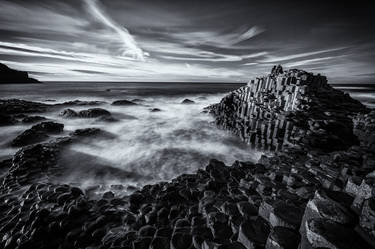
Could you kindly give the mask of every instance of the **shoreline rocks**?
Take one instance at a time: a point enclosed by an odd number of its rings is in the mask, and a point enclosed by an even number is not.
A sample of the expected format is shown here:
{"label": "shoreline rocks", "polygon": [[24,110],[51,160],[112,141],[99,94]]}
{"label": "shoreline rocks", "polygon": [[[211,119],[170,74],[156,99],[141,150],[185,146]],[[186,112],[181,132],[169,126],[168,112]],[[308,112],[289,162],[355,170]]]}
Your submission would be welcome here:
{"label": "shoreline rocks", "polygon": [[78,130],[67,137],[59,138],[48,143],[26,146],[18,151],[10,162],[3,162],[9,169],[3,178],[0,190],[0,226],[0,248],[124,248],[128,249],[149,248],[197,249],[226,248],[308,249],[317,248],[372,248],[375,235],[374,187],[375,183],[373,126],[375,113],[342,93],[329,87],[324,77],[297,70],[286,70],[275,66],[270,75],[250,82],[248,86],[232,92],[218,104],[208,108],[215,118],[218,125],[237,134],[257,147],[272,150],[256,163],[235,161],[230,167],[213,158],[206,167],[192,174],[183,174],[168,182],[160,182],[137,189],[128,196],[117,195],[116,191],[122,191],[122,185],[117,185],[93,199],[94,189],[81,189],[68,184],[52,182],[51,177],[63,168],[59,161],[63,148],[81,137],[94,136],[102,132],[98,128]]}
{"label": "shoreline rocks", "polygon": [[16,137],[11,143],[11,145],[15,147],[19,147],[31,144],[40,142],[49,138],[48,134],[55,134],[60,133],[63,131],[64,125],[62,124],[57,123],[49,121],[50,122],[43,122],[33,126],[29,129],[26,130]]}

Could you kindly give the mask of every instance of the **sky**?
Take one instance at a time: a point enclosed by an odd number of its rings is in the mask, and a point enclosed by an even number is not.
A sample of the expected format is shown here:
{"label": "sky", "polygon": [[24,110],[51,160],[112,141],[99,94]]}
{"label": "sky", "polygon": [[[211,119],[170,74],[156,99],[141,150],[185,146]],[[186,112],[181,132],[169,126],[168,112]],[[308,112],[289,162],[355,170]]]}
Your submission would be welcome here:
{"label": "sky", "polygon": [[16,69],[28,71],[34,78],[44,81],[161,81],[224,82],[246,82],[250,79],[268,73],[273,65],[280,64],[286,68],[297,68],[326,75],[331,83],[375,83],[375,16],[371,7],[364,1],[329,1],[317,0],[313,1],[295,0],[285,1],[203,0],[67,0],[63,1],[45,0],[0,0],[0,62]]}

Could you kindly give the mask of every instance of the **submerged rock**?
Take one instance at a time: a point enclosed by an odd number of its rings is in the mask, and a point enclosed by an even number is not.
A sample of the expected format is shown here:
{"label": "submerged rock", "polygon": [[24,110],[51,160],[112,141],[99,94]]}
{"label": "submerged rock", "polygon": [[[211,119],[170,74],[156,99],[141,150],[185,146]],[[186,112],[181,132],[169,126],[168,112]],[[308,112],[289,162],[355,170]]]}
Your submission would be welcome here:
{"label": "submerged rock", "polygon": [[45,104],[36,102],[28,101],[16,99],[7,99],[5,100],[0,100],[0,113],[4,115],[5,114],[10,114],[33,113],[37,113],[46,112],[50,106],[50,105]]}
{"label": "submerged rock", "polygon": [[111,114],[110,112],[104,109],[100,108],[91,108],[93,109],[83,110],[78,113],[79,117],[86,118],[93,118],[106,116],[110,116]]}
{"label": "submerged rock", "polygon": [[23,124],[24,123],[34,123],[46,120],[47,118],[40,116],[29,116],[22,119]]}
{"label": "submerged rock", "polygon": [[61,112],[60,115],[66,118],[94,118],[103,117],[107,118],[111,116],[111,113],[108,111],[104,109],[100,108],[93,108],[85,110],[84,110],[77,112],[71,109],[66,109]]}
{"label": "submerged rock", "polygon": [[12,125],[16,123],[17,123],[17,121],[13,116],[9,115],[0,114],[0,126],[7,126]]}
{"label": "submerged rock", "polygon": [[195,102],[189,99],[185,99],[180,103],[183,104],[194,104]]}
{"label": "submerged rock", "polygon": [[115,101],[111,104],[114,105],[124,105],[122,106],[131,105],[137,105],[137,104],[131,101],[127,100],[118,100],[116,101]]}

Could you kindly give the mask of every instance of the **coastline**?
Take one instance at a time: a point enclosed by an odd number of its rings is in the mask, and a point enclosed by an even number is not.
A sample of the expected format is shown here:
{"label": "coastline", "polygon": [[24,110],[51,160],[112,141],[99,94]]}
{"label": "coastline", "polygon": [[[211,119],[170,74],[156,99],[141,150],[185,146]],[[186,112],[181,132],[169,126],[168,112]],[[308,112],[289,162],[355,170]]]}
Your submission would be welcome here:
{"label": "coastline", "polygon": [[[338,248],[368,248],[373,241],[372,236],[373,213],[374,159],[374,125],[375,111],[371,110],[339,91],[328,86],[324,77],[297,71],[292,76],[287,73],[272,72],[268,79],[286,78],[284,87],[294,85],[287,79],[300,77],[305,90],[277,89],[278,93],[286,99],[286,94],[302,93],[297,101],[289,97],[278,106],[267,96],[267,102],[261,94],[261,83],[252,82],[250,89],[257,84],[255,92],[244,87],[230,93],[218,104],[207,108],[215,117],[217,125],[233,132],[251,143],[257,142],[260,147],[277,142],[272,156],[263,156],[258,163],[236,162],[230,167],[214,159],[203,169],[194,174],[181,175],[171,181],[148,185],[128,196],[118,197],[107,191],[100,199],[92,199],[90,193],[72,186],[50,182],[48,177],[58,172],[63,165],[58,165],[56,159],[64,151],[64,147],[86,136],[96,135],[101,131],[90,129],[81,130],[48,143],[41,143],[27,146],[19,150],[12,159],[1,162],[2,168],[9,168],[1,187],[1,208],[3,213],[15,215],[19,220],[6,215],[2,220],[0,234],[8,234],[1,244],[11,249],[21,245],[25,248],[74,248],[88,247],[107,248],[198,248],[315,248],[319,247]],[[14,105],[23,106],[20,112],[43,112],[47,106],[30,102],[26,103],[16,101],[7,105],[6,111]],[[247,129],[251,120],[261,120],[255,129]],[[253,103],[263,111],[252,112],[248,107]],[[264,118],[270,118],[269,125],[264,126]],[[276,138],[268,142],[266,138],[271,134]],[[251,91],[257,96],[251,99]]]}

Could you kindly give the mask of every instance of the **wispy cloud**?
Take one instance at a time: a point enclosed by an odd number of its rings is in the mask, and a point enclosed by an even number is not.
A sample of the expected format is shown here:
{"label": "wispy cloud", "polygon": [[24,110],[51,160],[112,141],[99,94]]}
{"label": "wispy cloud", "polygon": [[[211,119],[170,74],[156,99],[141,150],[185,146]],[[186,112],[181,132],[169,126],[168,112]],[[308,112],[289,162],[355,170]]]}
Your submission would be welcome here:
{"label": "wispy cloud", "polygon": [[288,63],[284,64],[284,66],[289,67],[298,67],[306,65],[313,65],[317,63],[319,63],[323,61],[330,60],[337,58],[338,57],[329,56],[327,57],[323,57],[311,59],[309,59],[293,62]]}
{"label": "wispy cloud", "polygon": [[206,45],[211,46],[222,48],[230,48],[234,47],[238,43],[246,41],[266,31],[264,28],[258,26],[254,26],[245,31],[241,31],[237,30],[237,31],[228,32],[220,30],[216,31],[209,30],[205,31],[200,30],[198,31],[190,31],[178,32],[170,34],[171,38],[176,39],[186,44],[196,46]]}
{"label": "wispy cloud", "polygon": [[129,56],[132,58],[143,61],[145,60],[145,55],[147,55],[139,46],[133,37],[126,28],[119,25],[107,15],[105,13],[98,5],[98,0],[86,0],[89,12],[96,18],[100,21],[105,25],[116,32],[121,39],[124,45],[123,50],[123,56]]}
{"label": "wispy cloud", "polygon": [[346,49],[349,47],[339,47],[337,48],[336,48],[321,50],[310,52],[301,53],[297,54],[292,54],[284,56],[274,56],[270,55],[268,56],[264,59],[258,61],[258,62],[265,63],[276,63],[291,60],[305,57],[322,54],[327,53],[334,52]]}

